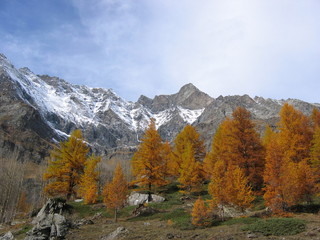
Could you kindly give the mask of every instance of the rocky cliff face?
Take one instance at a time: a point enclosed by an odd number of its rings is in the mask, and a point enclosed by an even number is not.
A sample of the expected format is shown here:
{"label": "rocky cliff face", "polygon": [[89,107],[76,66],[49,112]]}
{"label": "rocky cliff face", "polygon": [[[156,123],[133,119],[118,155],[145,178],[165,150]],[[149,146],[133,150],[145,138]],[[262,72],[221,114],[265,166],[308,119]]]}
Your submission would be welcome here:
{"label": "rocky cliff face", "polygon": [[85,137],[94,151],[109,157],[131,155],[134,150],[151,118],[155,119],[159,131],[164,140],[172,141],[178,132],[187,124],[193,124],[203,136],[208,147],[217,127],[226,116],[230,116],[233,110],[238,106],[243,106],[249,110],[261,131],[266,123],[275,124],[278,119],[278,113],[284,102],[288,102],[308,115],[314,107],[319,107],[319,104],[312,104],[297,100],[275,100],[258,97],[252,98],[247,95],[241,96],[230,96],[213,98],[202,92],[191,84],[184,85],[178,93],[170,95],[159,95],[151,99],[142,95],[136,103],[125,101],[110,89],[94,88],[83,86],[73,85],[59,78],[45,75],[41,76],[36,75],[27,68],[16,69],[5,56],[0,54],[0,157],[13,157],[23,160],[30,160],[36,162],[42,161],[53,144],[66,138],[71,131],[77,128],[82,129]]}

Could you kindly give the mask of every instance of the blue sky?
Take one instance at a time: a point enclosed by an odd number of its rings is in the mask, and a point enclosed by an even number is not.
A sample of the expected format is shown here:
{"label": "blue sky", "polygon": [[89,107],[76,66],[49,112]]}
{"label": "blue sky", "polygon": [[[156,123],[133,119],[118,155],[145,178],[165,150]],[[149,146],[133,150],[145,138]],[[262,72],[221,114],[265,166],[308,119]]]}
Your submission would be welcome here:
{"label": "blue sky", "polygon": [[141,94],[151,97],[155,95],[175,93],[185,84],[190,82],[213,97],[246,94],[279,99],[296,98],[311,102],[320,102],[320,0],[163,0],[0,0],[0,51],[6,55],[16,67],[28,67],[37,74],[46,74],[60,77],[74,84],[83,84],[93,87],[113,88],[121,97],[135,102]]}

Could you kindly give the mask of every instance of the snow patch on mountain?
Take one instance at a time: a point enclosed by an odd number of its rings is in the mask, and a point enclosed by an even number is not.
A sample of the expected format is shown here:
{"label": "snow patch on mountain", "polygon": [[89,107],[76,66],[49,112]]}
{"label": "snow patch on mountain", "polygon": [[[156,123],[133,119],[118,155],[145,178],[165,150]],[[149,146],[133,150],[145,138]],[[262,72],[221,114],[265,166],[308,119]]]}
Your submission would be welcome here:
{"label": "snow patch on mountain", "polygon": [[191,110],[180,107],[178,107],[179,111],[180,111],[179,114],[182,118],[183,120],[189,124],[190,124],[194,123],[203,112],[205,109],[206,108],[195,110]]}
{"label": "snow patch on mountain", "polygon": [[[52,112],[63,119],[74,123],[79,126],[84,126],[84,124],[90,124],[95,126],[102,125],[107,126],[109,123],[104,122],[102,118],[107,111],[111,110],[132,131],[144,130],[148,125],[151,118],[155,119],[157,128],[167,123],[172,119],[174,115],[178,113],[185,122],[191,124],[201,115],[204,109],[191,110],[178,106],[158,112],[154,112],[142,105],[127,101],[120,97],[110,89],[94,88],[70,84],[61,79],[47,76],[37,76],[27,68],[23,68],[18,70],[3,56],[1,56],[0,65],[14,81],[18,82],[26,93],[28,93],[31,97],[29,104],[38,109],[45,119]],[[59,136],[65,135],[65,133],[58,131]],[[53,123],[47,122],[54,128]]]}

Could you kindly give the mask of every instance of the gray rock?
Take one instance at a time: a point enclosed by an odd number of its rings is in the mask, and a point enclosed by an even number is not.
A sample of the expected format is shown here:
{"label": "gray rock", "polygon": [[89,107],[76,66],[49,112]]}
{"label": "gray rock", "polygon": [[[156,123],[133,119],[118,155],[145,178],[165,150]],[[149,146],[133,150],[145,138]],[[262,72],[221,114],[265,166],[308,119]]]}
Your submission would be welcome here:
{"label": "gray rock", "polygon": [[250,239],[254,238],[258,238],[258,235],[257,235],[253,233],[248,233],[247,236],[247,238],[251,238]]}
{"label": "gray rock", "polygon": [[[131,193],[127,200],[127,202],[129,206],[133,206],[145,203],[149,202],[148,201],[148,194],[143,194],[134,192],[132,193]],[[150,202],[161,202],[165,201],[165,198],[158,195],[152,194],[151,193],[152,201]]]}
{"label": "gray rock", "polygon": [[137,208],[132,211],[134,212],[132,212],[134,216],[149,216],[159,212],[160,211],[156,209],[148,206],[143,205],[145,204],[140,204]]}
{"label": "gray rock", "polygon": [[65,206],[65,202],[57,199],[49,199],[47,202],[39,212],[36,217],[32,222],[35,226],[28,232],[27,231],[27,236],[24,240],[37,240],[58,239],[63,239],[67,233],[70,225],[66,218],[61,214],[65,212],[64,210]]}
{"label": "gray rock", "polygon": [[238,208],[233,206],[227,205],[229,206],[223,205],[218,205],[215,210],[214,213],[218,215],[221,218],[231,218],[242,217],[247,216],[251,214],[251,212],[247,210],[242,211]]}
{"label": "gray rock", "polygon": [[0,240],[14,240],[15,239],[14,236],[10,230],[9,232],[7,232],[4,236],[0,237]]}
{"label": "gray rock", "polygon": [[123,237],[129,234],[129,232],[126,228],[122,227],[118,227],[115,231],[105,236],[101,237],[101,240],[115,240]]}

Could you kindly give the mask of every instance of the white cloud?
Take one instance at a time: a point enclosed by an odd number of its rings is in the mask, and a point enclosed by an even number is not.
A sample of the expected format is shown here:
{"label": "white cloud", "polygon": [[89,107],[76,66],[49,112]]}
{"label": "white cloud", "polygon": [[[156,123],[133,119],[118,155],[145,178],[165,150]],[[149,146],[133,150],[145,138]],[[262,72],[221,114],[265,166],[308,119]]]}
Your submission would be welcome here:
{"label": "white cloud", "polygon": [[235,0],[222,1],[214,0],[94,0],[89,2],[84,0],[73,0],[73,4],[80,16],[80,23],[67,23],[33,37],[17,38],[13,36],[0,38],[3,48],[14,55],[23,54],[22,62],[32,59],[30,68],[36,72],[53,74],[62,77],[71,82],[115,89],[117,93],[127,99],[134,100],[141,94],[152,97],[156,94],[168,94],[176,92],[184,84],[191,82],[212,96],[238,94],[261,95],[265,97],[282,98],[291,97],[320,102],[316,89],[320,86],[319,76],[320,54],[320,2],[316,0],[303,1]]}

